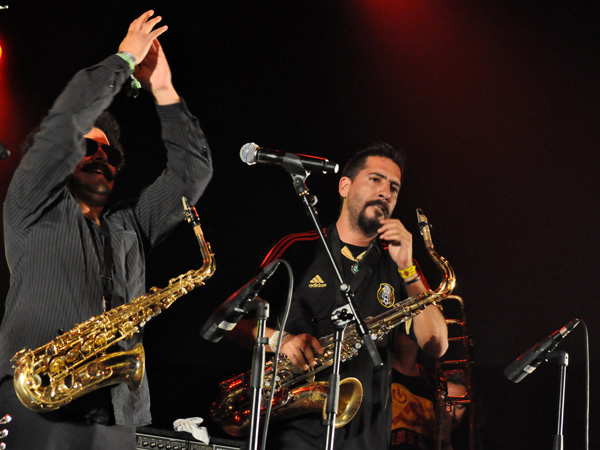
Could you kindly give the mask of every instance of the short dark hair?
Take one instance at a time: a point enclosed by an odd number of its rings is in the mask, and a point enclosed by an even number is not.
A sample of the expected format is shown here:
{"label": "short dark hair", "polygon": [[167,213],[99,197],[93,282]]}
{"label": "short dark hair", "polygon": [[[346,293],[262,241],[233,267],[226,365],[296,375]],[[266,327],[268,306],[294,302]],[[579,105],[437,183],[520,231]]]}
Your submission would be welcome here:
{"label": "short dark hair", "polygon": [[398,165],[402,174],[404,171],[404,167],[406,163],[406,155],[402,150],[394,148],[390,144],[383,142],[376,142],[356,152],[346,164],[342,172],[342,177],[347,177],[353,180],[356,175],[364,168],[367,159],[371,156],[388,158]]}
{"label": "short dark hair", "polygon": [[103,131],[107,137],[109,144],[121,154],[122,159],[122,163],[116,170],[121,170],[125,163],[125,154],[120,139],[121,136],[120,131],[120,127],[117,121],[113,115],[107,111],[103,111],[94,122],[94,127],[95,127]]}

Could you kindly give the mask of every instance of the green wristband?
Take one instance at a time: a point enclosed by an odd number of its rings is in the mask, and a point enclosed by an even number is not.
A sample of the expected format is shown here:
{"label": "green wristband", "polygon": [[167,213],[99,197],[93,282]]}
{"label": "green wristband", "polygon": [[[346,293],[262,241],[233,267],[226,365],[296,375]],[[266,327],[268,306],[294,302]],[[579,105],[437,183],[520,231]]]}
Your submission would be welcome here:
{"label": "green wristband", "polygon": [[133,93],[133,97],[136,98],[141,87],[140,82],[134,77],[133,73],[135,69],[135,65],[136,61],[134,56],[129,52],[125,51],[121,51],[115,54],[120,57],[129,64],[132,74],[130,75],[131,81],[131,86]]}
{"label": "green wristband", "polygon": [[136,61],[134,55],[129,52],[123,51],[121,51],[116,54],[128,63],[131,70],[133,72],[135,68]]}

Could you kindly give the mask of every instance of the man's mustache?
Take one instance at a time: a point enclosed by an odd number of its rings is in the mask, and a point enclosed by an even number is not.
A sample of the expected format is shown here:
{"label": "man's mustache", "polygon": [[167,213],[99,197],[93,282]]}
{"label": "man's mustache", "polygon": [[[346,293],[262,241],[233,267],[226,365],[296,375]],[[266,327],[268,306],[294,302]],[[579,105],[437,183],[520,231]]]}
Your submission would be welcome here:
{"label": "man's mustache", "polygon": [[370,201],[365,204],[365,209],[370,206],[379,206],[383,211],[386,217],[389,216],[389,208],[386,202],[382,201],[384,200],[374,200]]}
{"label": "man's mustache", "polygon": [[82,171],[88,173],[94,172],[100,170],[107,181],[113,181],[115,177],[110,169],[107,165],[97,161],[93,161],[86,164],[81,168]]}

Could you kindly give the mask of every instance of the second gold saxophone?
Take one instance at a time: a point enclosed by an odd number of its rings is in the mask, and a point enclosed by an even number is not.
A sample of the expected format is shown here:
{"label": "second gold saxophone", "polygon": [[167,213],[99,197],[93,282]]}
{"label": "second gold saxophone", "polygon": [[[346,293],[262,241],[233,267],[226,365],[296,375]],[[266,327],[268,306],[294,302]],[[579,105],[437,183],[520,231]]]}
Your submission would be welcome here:
{"label": "second gold saxophone", "polygon": [[[314,382],[314,375],[319,372],[328,368],[333,364],[334,348],[334,334],[319,338],[324,351],[323,355],[316,355],[316,366],[308,371],[303,371],[293,365],[287,357],[281,355],[277,374],[273,374],[274,359],[265,364],[264,375],[262,412],[264,412],[271,389],[275,389],[272,411],[272,418],[287,418],[311,412],[321,412],[324,408],[327,396],[327,382]],[[375,317],[370,317],[364,320],[374,341],[379,341],[394,328],[420,313],[425,307],[448,298],[455,286],[456,280],[454,272],[447,260],[437,254],[432,243],[429,223],[421,210],[417,209],[419,228],[429,255],[444,275],[436,291],[422,292],[399,303],[389,310]],[[250,416],[248,386],[251,372],[247,372],[220,383],[221,392],[218,400],[211,405],[211,417],[228,433],[233,436],[242,436],[246,434]],[[340,395],[337,427],[343,426],[353,418],[359,408],[362,398],[362,386],[359,380],[352,378],[346,378],[340,382]],[[356,356],[363,345],[362,339],[354,323],[346,328],[343,340],[341,353],[342,361],[346,361]]]}
{"label": "second gold saxophone", "polygon": [[198,286],[203,285],[205,280],[213,275],[216,265],[209,243],[205,241],[196,212],[183,196],[184,211],[187,221],[192,224],[199,244],[203,260],[201,268],[170,280],[168,286],[162,289],[154,287],[148,293],[134,299],[129,302],[90,319],[35,350],[24,348],[11,359],[15,367],[14,385],[18,398],[28,409],[38,412],[55,410],[84,395],[103,387],[125,382],[132,391],[140,386],[144,372],[144,349],[140,342],[129,351],[110,352],[118,341],[130,338],[136,333],[151,319],[166,309],[177,299]]}

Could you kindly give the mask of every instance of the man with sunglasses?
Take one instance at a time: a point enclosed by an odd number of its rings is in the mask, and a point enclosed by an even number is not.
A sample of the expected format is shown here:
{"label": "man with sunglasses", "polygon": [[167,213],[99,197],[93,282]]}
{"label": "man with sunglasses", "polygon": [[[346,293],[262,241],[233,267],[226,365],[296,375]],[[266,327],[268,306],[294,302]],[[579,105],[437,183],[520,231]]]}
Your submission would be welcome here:
{"label": "man with sunglasses", "polygon": [[[6,254],[11,272],[11,283],[0,333],[0,409],[13,417],[5,443],[9,449],[136,449],[135,427],[151,422],[148,382],[145,376],[139,389],[131,393],[124,383],[93,391],[55,411],[37,414],[22,406],[14,392],[10,359],[22,348],[36,349],[76,325],[145,293],[145,254],[182,220],[181,198],[184,194],[192,203],[196,203],[212,176],[211,156],[203,133],[173,87],[170,69],[157,37],[166,31],[166,26],[157,26],[162,18],[148,11],[132,22],[116,54],[75,75],[56,101],[34,137],[11,181],[4,208]],[[131,81],[134,73],[141,85],[153,95],[161,124],[163,141],[168,154],[168,165],[161,175],[130,205],[111,206],[108,201],[123,160],[115,121],[104,112],[124,84]],[[142,338],[137,333],[133,338],[118,344],[123,349],[129,349]]]}

